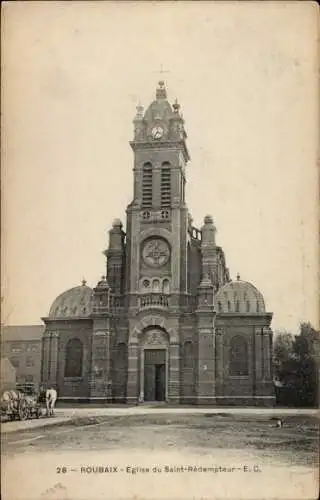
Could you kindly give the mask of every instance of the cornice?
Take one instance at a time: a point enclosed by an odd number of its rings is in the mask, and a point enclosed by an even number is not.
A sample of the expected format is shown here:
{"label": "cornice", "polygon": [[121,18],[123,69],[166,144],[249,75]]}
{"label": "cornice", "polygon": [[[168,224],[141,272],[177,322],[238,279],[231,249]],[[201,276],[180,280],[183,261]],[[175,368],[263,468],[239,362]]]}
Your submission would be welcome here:
{"label": "cornice", "polygon": [[190,156],[185,142],[184,140],[176,141],[148,141],[142,140],[144,141],[131,141],[130,144],[131,147],[135,152],[139,150],[146,150],[150,149],[157,150],[167,149],[172,150],[182,150],[186,162],[190,160]]}

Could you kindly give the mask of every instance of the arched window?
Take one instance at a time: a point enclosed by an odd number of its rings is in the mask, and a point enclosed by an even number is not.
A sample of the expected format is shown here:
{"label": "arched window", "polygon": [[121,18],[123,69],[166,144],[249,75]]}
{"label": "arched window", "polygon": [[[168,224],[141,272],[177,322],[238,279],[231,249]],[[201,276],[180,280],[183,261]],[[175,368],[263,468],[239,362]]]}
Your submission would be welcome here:
{"label": "arched window", "polygon": [[229,372],[230,376],[248,376],[248,345],[246,340],[241,336],[236,336],[231,339],[229,350]]}
{"label": "arched window", "polygon": [[164,279],[162,285],[162,292],[165,294],[169,294],[170,292],[170,284],[168,279]]}
{"label": "arched window", "polygon": [[258,314],[260,311],[260,305],[258,300],[256,304],[256,310]]}
{"label": "arched window", "polygon": [[247,312],[250,312],[250,302],[248,301],[246,301],[246,308]]}
{"label": "arched window", "polygon": [[236,312],[239,312],[240,310],[240,304],[238,299],[236,302]]}
{"label": "arched window", "polygon": [[152,164],[150,163],[146,163],[143,165],[142,176],[142,207],[145,208],[151,208],[152,206],[153,188],[153,181],[152,176],[153,178]]}
{"label": "arched window", "polygon": [[155,293],[160,293],[160,281],[158,279],[154,279],[152,283],[152,292]]}
{"label": "arched window", "polygon": [[220,301],[218,301],[218,311],[221,312],[222,312],[222,305]]}
{"label": "arched window", "polygon": [[69,340],[66,347],[65,362],[65,377],[82,377],[83,353],[83,344],[78,338],[74,338]]}
{"label": "arched window", "polygon": [[164,162],[161,167],[161,207],[164,208],[169,208],[171,205],[171,167],[170,163],[166,162]]}
{"label": "arched window", "polygon": [[231,311],[231,303],[229,300],[227,303],[227,307],[229,312]]}

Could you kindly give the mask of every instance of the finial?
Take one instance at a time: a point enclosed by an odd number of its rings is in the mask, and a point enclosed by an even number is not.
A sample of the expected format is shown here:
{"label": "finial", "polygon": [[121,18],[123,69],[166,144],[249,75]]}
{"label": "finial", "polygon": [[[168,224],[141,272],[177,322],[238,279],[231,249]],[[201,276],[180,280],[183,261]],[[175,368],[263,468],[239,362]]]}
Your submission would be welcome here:
{"label": "finial", "polygon": [[180,105],[178,102],[177,98],[176,98],[174,103],[173,104],[174,113],[178,113],[177,114],[179,113]]}
{"label": "finial", "polygon": [[166,93],[165,84],[163,80],[160,80],[158,83],[158,87],[156,91],[156,98],[159,99],[166,99],[167,95]]}
{"label": "finial", "polygon": [[204,224],[213,224],[213,219],[211,215],[206,215],[204,218]]}
{"label": "finial", "polygon": [[103,274],[101,278],[103,280],[103,282],[106,278]]}
{"label": "finial", "polygon": [[87,283],[87,281],[83,278],[82,282],[82,286],[85,286]]}
{"label": "finial", "polygon": [[237,273],[237,278],[238,282],[240,279],[240,275],[241,274]]}

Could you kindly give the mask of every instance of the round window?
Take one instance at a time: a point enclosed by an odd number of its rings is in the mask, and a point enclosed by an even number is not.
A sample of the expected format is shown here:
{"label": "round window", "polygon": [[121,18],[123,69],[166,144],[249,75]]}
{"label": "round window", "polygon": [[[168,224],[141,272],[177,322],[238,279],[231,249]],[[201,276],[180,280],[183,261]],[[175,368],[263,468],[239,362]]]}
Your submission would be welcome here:
{"label": "round window", "polygon": [[149,288],[150,284],[150,281],[146,279],[144,280],[143,280],[142,284],[143,288]]}

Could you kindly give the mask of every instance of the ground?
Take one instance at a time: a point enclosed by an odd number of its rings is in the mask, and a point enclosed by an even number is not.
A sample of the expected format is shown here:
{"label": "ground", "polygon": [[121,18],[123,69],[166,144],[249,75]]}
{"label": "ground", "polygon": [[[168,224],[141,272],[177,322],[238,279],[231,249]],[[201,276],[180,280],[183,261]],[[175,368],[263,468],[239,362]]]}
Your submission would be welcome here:
{"label": "ground", "polygon": [[[246,411],[220,410],[145,408],[135,408],[103,410],[99,409],[59,410],[54,418],[31,422],[2,424],[2,488],[4,500],[32,499],[87,500],[103,498],[112,500],[125,499],[207,500],[224,499],[306,499],[317,498],[318,476],[319,417],[315,412],[251,410]],[[284,419],[283,428],[277,428],[275,418],[282,415]]]}

